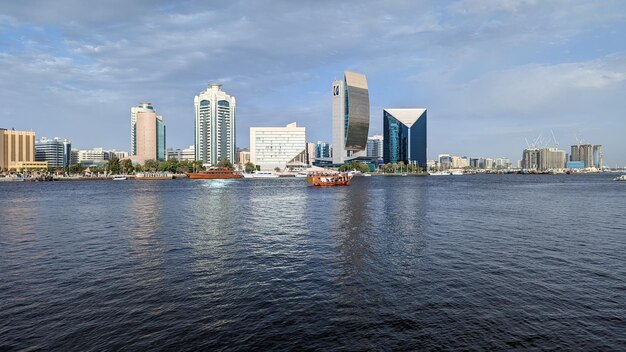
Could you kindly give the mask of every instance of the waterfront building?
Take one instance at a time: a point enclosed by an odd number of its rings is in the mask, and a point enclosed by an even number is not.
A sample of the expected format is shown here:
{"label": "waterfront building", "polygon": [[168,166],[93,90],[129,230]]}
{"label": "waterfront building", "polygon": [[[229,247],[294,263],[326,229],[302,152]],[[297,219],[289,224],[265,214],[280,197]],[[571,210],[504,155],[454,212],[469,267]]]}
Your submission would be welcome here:
{"label": "waterfront building", "polygon": [[523,151],[522,166],[523,169],[542,171],[545,171],[553,169],[561,169],[565,168],[565,152],[556,148],[528,148]]}
{"label": "waterfront building", "polygon": [[332,158],[332,149],[331,145],[326,142],[318,141],[315,146],[315,159],[323,159]]}
{"label": "waterfront building", "polygon": [[301,168],[306,167],[306,134],[304,126],[299,128],[295,122],[282,127],[250,127],[250,161],[254,164],[259,166],[261,170],[274,170],[276,167],[282,170],[288,167],[293,168]]}
{"label": "waterfront building", "polygon": [[426,163],[427,141],[427,109],[384,109],[383,112],[383,159],[385,163],[394,163],[402,161],[406,164],[415,164],[423,168],[427,167]]}
{"label": "waterfront building", "polygon": [[0,171],[16,169],[17,163],[22,162],[26,163],[35,162],[35,132],[31,131],[19,131],[0,128]]}
{"label": "waterfront building", "polygon": [[167,159],[170,160],[175,159],[178,161],[194,161],[195,159],[195,146],[192,145],[187,148],[175,148],[177,149],[172,148],[168,148],[167,151]]}
{"label": "waterfront building", "polygon": [[373,160],[383,160],[383,140],[384,140],[382,135],[369,136],[367,142],[367,157]]}
{"label": "waterfront building", "polygon": [[66,139],[62,140],[56,137],[54,139],[50,139],[43,137],[35,143],[35,160],[43,162],[44,161],[48,163],[48,167],[55,168],[64,168],[70,165],[71,159],[71,142]]}
{"label": "waterfront building", "polygon": [[566,166],[567,169],[584,169],[585,167],[584,162],[582,161],[567,161]]}
{"label": "waterfront building", "polygon": [[439,154],[437,159],[438,159],[439,170],[447,170],[451,168],[452,162],[452,157],[448,154]]}
{"label": "waterfront building", "polygon": [[503,157],[495,159],[494,165],[496,169],[507,169],[511,168],[512,164],[508,158]]}
{"label": "waterfront building", "polygon": [[195,119],[195,159],[211,165],[216,164],[221,160],[227,159],[234,163],[235,159],[235,152],[236,98],[221,90],[221,84],[209,84],[207,89],[194,97]]}
{"label": "waterfront building", "polygon": [[367,82],[365,75],[360,73],[345,71],[343,80],[335,80],[332,85],[332,142],[333,146],[332,159],[334,164],[342,164],[346,161],[352,159],[365,155],[369,125],[370,115],[369,94]]}
{"label": "waterfront building", "polygon": [[463,168],[469,166],[469,161],[467,157],[454,156],[450,156],[451,161],[450,165],[452,169],[457,169]]}
{"label": "waterfront building", "polygon": [[590,168],[603,169],[603,158],[602,145],[583,144],[571,145],[571,150],[570,161],[580,161],[584,162],[585,168]]}
{"label": "waterfront building", "polygon": [[139,107],[131,107],[131,126],[132,132],[131,155],[131,159],[135,162],[143,164],[147,160],[153,160],[164,161],[166,158],[166,130],[162,115],[158,115],[151,104],[143,102]]}

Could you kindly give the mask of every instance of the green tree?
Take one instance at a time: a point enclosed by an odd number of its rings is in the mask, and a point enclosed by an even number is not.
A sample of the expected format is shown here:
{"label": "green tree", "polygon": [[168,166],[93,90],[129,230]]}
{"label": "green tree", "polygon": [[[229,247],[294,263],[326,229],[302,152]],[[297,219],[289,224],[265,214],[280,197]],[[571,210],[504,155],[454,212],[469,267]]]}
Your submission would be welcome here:
{"label": "green tree", "polygon": [[121,170],[120,164],[120,160],[116,156],[112,156],[108,161],[107,165],[107,169],[112,173],[115,174],[119,174]]}
{"label": "green tree", "polygon": [[68,169],[70,174],[82,174],[85,169],[81,164],[73,164],[75,165],[70,165]]}
{"label": "green tree", "polygon": [[190,165],[190,170],[188,171],[193,172],[202,171],[205,169],[201,160],[194,160]]}
{"label": "green tree", "polygon": [[133,172],[134,171],[134,167],[132,161],[129,159],[124,159],[120,161],[120,165],[121,171],[123,174],[128,174]]}
{"label": "green tree", "polygon": [[231,170],[234,169],[232,163],[227,159],[222,159],[224,160],[220,160],[216,165],[217,167],[226,168]]}
{"label": "green tree", "polygon": [[158,170],[159,168],[159,163],[157,160],[151,159],[150,160],[146,160],[144,164],[144,170],[147,171],[154,172]]}
{"label": "green tree", "polygon": [[245,172],[248,173],[253,173],[256,169],[255,165],[253,163],[249,162],[248,161],[245,165]]}

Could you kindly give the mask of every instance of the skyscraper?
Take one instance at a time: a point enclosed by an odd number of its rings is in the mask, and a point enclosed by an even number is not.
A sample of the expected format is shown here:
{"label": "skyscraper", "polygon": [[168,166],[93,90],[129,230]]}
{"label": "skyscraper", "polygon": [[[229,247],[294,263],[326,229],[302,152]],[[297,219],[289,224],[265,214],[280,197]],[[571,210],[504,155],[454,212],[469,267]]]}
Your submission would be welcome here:
{"label": "skyscraper", "polygon": [[235,121],[236,101],[235,97],[229,95],[221,90],[221,84],[209,84],[207,89],[195,97],[194,101],[195,113],[195,146],[196,160],[199,160],[206,164],[215,164],[221,160],[227,159],[234,163],[235,159]]}
{"label": "skyscraper", "polygon": [[427,145],[427,109],[383,109],[383,159],[385,163],[395,163],[401,161],[407,164],[415,164],[423,168],[427,167],[426,161]]}
{"label": "skyscraper", "polygon": [[143,102],[139,107],[131,107],[131,159],[136,162],[143,163],[147,160],[155,160],[162,161],[166,160],[166,128],[162,116],[158,115],[150,103]]}
{"label": "skyscraper", "polygon": [[602,169],[603,165],[603,158],[602,145],[583,144],[571,145],[571,152],[570,161],[580,161],[584,162],[584,168],[593,168]]}
{"label": "skyscraper", "polygon": [[347,160],[360,156],[365,156],[369,126],[370,115],[369,110],[369,95],[367,81],[364,74],[347,71],[344,71],[344,80],[334,80],[332,87],[332,122],[333,148],[332,157],[334,165],[343,163]]}

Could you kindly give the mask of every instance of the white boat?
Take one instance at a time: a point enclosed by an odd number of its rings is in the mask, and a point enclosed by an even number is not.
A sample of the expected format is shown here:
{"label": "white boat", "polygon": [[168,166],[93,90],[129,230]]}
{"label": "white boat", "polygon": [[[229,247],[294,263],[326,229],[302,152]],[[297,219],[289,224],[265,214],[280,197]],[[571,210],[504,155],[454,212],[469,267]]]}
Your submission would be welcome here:
{"label": "white boat", "polygon": [[462,176],[463,174],[463,172],[461,171],[453,171],[451,174],[451,175],[456,176]]}
{"label": "white boat", "polygon": [[296,173],[295,177],[304,178],[308,177],[307,176],[307,172],[299,172],[297,173]]}
{"label": "white boat", "polygon": [[626,175],[621,175],[619,176],[614,178],[613,180],[616,181],[626,181]]}
{"label": "white boat", "polygon": [[373,176],[369,173],[364,173],[360,176],[370,177]]}
{"label": "white boat", "polygon": [[8,176],[6,177],[0,177],[0,182],[23,182],[24,180],[24,178],[16,176]]}
{"label": "white boat", "polygon": [[253,173],[244,173],[242,174],[244,178],[278,178],[279,176],[273,172],[271,171],[256,171]]}
{"label": "white boat", "polygon": [[117,176],[113,177],[113,180],[116,181],[120,181],[127,180],[127,177],[125,176]]}
{"label": "white boat", "polygon": [[429,172],[429,175],[432,176],[447,176],[452,175],[449,172],[445,171],[439,171],[435,172]]}

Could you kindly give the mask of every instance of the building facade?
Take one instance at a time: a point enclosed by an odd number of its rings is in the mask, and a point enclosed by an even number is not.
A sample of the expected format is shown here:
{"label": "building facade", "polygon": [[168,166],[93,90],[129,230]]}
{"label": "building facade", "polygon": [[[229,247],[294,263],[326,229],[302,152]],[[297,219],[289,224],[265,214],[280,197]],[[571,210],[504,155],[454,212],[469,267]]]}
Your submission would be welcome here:
{"label": "building facade", "polygon": [[284,127],[254,127],[250,128],[250,161],[254,164],[259,166],[261,170],[273,170],[276,168],[283,170],[289,167],[306,167],[307,162],[306,153],[306,132],[304,127],[297,127],[296,123],[292,123]]}
{"label": "building facade", "polygon": [[367,144],[367,152],[366,156],[374,160],[383,160],[383,140],[384,140],[382,135],[376,135],[368,137]]}
{"label": "building facade", "polygon": [[167,159],[170,160],[176,159],[178,161],[194,161],[195,159],[195,146],[192,145],[187,148],[181,149],[183,148],[169,148],[167,151]]}
{"label": "building facade", "polygon": [[583,144],[571,145],[571,150],[570,161],[582,161],[584,164],[584,168],[590,168],[603,169],[603,156],[602,145]]}
{"label": "building facade", "polygon": [[31,163],[35,162],[35,133],[32,131],[21,131],[2,129],[0,127],[0,171],[5,171],[15,169],[18,164],[16,163]]}
{"label": "building facade", "polygon": [[383,109],[383,159],[385,163],[395,163],[401,161],[407,164],[412,164],[417,165],[423,168],[427,167],[426,161],[427,147],[427,109]]}
{"label": "building facade", "polygon": [[564,169],[566,165],[566,152],[555,148],[528,148],[523,151],[522,164],[522,169],[541,171],[546,171],[556,169]]}
{"label": "building facade", "polygon": [[332,158],[332,148],[330,144],[325,142],[319,141],[315,144],[315,159],[325,159]]}
{"label": "building facade", "polygon": [[138,163],[144,163],[148,160],[155,160],[162,161],[166,160],[166,128],[162,116],[158,115],[150,103],[142,103],[141,107],[135,107],[131,108],[131,122],[133,134],[133,143],[131,143],[131,160]]}
{"label": "building facade", "polygon": [[71,142],[66,139],[62,140],[58,138],[48,139],[43,137],[35,143],[35,161],[44,161],[48,163],[48,167],[57,168],[64,168],[69,166],[71,162]]}
{"label": "building facade", "polygon": [[334,164],[341,164],[348,160],[361,156],[365,156],[369,127],[370,113],[369,94],[367,82],[365,75],[360,73],[345,71],[343,80],[334,80],[332,87],[332,134],[333,154],[332,159]]}
{"label": "building facade", "polygon": [[234,163],[235,159],[235,153],[236,99],[221,90],[221,84],[209,84],[208,88],[194,98],[195,116],[195,159],[201,161],[205,164],[215,164],[222,160],[227,159]]}

